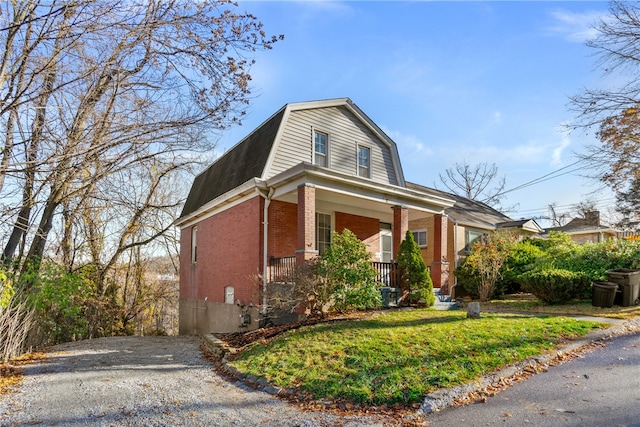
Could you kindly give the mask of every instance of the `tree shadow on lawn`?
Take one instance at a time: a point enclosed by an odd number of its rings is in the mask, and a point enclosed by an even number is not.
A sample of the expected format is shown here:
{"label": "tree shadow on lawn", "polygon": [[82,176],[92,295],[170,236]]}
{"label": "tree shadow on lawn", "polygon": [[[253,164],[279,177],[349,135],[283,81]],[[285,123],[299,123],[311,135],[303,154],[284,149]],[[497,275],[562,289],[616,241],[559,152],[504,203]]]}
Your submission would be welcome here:
{"label": "tree shadow on lawn", "polygon": [[[305,327],[313,327],[313,333],[338,329],[343,330],[374,330],[391,329],[407,327],[416,327],[428,325],[473,322],[479,320],[466,318],[461,310],[450,314],[429,316],[429,313],[442,313],[426,310],[424,317],[408,320],[391,320],[387,318],[380,318],[380,314],[392,313],[407,309],[406,308],[398,309],[379,310],[374,312],[361,312],[356,315],[352,313],[346,317],[339,315],[328,318],[315,318],[296,323],[271,327],[267,327],[247,332],[227,334],[213,334],[219,339],[234,348],[240,348],[257,341],[265,343],[288,331],[295,330]],[[534,317],[550,317],[546,314],[491,313],[481,318],[496,317],[508,317],[512,319],[522,319]]]}

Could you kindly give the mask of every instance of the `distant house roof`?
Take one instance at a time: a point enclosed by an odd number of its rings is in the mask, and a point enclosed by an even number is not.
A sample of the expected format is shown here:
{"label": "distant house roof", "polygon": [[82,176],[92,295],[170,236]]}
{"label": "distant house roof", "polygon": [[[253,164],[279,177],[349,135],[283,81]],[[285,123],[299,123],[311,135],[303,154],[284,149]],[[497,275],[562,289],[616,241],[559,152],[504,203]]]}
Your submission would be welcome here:
{"label": "distant house roof", "polygon": [[472,226],[487,229],[495,229],[497,224],[514,221],[511,218],[495,209],[481,202],[473,200],[454,194],[438,190],[413,183],[407,182],[407,187],[427,193],[453,199],[455,203],[453,207],[445,209],[446,214],[454,221],[460,224]]}
{"label": "distant house roof", "polygon": [[517,228],[536,234],[540,233],[544,231],[537,222],[533,219],[521,219],[519,220],[502,222],[496,224],[496,228],[500,229]]}
{"label": "distant house roof", "polygon": [[548,236],[550,232],[554,231],[563,232],[572,235],[596,233],[602,233],[617,236],[618,230],[608,226],[602,225],[600,221],[600,215],[598,211],[586,212],[585,218],[575,218],[565,225],[557,227],[551,227],[544,230],[542,237]]}

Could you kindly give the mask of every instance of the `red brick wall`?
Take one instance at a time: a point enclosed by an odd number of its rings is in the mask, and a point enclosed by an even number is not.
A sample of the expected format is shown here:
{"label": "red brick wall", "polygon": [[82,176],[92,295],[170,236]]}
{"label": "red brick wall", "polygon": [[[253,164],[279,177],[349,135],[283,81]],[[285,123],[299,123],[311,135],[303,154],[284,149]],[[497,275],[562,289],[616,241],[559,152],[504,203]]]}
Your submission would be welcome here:
{"label": "red brick wall", "polygon": [[191,239],[193,227],[189,227],[181,230],[180,241],[180,298],[197,298],[197,269],[191,264]]}
{"label": "red brick wall", "polygon": [[315,186],[306,184],[298,186],[298,199],[297,224],[305,224],[299,227],[298,226],[296,262],[301,263],[316,256],[313,252],[315,249],[315,237],[316,233],[315,216]]}
{"label": "red brick wall", "polygon": [[269,207],[268,218],[269,225],[268,236],[269,243],[268,246],[268,256],[279,257],[294,256],[297,248],[297,204],[278,201],[272,201]]}
{"label": "red brick wall", "polygon": [[348,229],[354,233],[357,237],[367,245],[369,252],[373,255],[380,251],[380,240],[379,236],[380,228],[380,223],[379,219],[337,212],[335,214],[335,227],[337,232],[341,233],[344,229]]}
{"label": "red brick wall", "polygon": [[401,242],[405,239],[406,233],[408,229],[408,209],[404,207],[398,206],[393,206],[393,252],[392,256],[396,260]]}
{"label": "red brick wall", "polygon": [[234,286],[235,298],[245,304],[259,302],[258,286],[253,276],[262,270],[262,219],[263,199],[258,196],[199,222],[197,235],[198,245],[198,259],[195,265],[191,265],[191,227],[181,231],[181,297],[220,302],[224,302],[224,290],[226,286]]}

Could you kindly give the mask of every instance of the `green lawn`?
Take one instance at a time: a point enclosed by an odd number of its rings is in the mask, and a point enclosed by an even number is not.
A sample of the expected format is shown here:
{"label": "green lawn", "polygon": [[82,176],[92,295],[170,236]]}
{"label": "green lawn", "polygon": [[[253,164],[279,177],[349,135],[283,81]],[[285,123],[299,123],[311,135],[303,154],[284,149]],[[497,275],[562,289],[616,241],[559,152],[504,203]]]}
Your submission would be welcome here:
{"label": "green lawn", "polygon": [[531,313],[541,314],[566,315],[584,315],[629,320],[640,316],[640,306],[635,306],[623,307],[615,306],[608,308],[594,307],[590,300],[577,300],[564,304],[548,305],[544,303],[531,294],[525,293],[506,295],[502,298],[481,303],[481,310],[514,311],[525,311]]}
{"label": "green lawn", "polygon": [[273,384],[281,387],[298,389],[309,393],[318,399],[334,399],[374,405],[399,403],[408,404],[421,402],[426,394],[438,388],[458,385],[478,378],[483,374],[528,357],[553,349],[561,339],[583,335],[601,326],[597,323],[580,321],[564,317],[533,317],[511,314],[483,314],[481,319],[466,319],[466,312],[422,309],[385,312],[371,319],[316,325],[290,331],[265,345],[256,343],[240,354],[231,364],[242,372],[264,377]]}

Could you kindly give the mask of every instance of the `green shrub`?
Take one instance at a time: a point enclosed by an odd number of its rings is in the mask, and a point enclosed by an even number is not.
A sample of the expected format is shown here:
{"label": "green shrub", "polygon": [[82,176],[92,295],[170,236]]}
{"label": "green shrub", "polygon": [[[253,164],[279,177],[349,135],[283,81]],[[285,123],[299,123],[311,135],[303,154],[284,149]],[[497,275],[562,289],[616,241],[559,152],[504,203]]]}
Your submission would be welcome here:
{"label": "green shrub", "polygon": [[466,266],[469,270],[466,273],[468,277],[477,276],[477,282],[471,281],[468,286],[477,284],[477,295],[481,301],[487,301],[498,293],[497,288],[498,281],[501,277],[501,268],[512,251],[517,239],[516,235],[507,231],[498,231],[478,238],[473,244],[471,252],[465,261]]}
{"label": "green shrub", "polygon": [[353,308],[362,309],[377,307],[381,305],[381,295],[379,291],[380,284],[376,282],[377,272],[371,261],[371,256],[367,251],[366,245],[350,230],[345,229],[342,234],[336,232],[332,233],[332,244],[320,258],[318,268],[318,273],[325,282],[333,301],[333,308],[339,311],[345,311]]}
{"label": "green shrub", "polygon": [[531,270],[547,256],[546,252],[528,238],[517,243],[510,252],[506,260],[501,269],[501,276],[496,285],[496,294],[501,295],[504,293],[515,293],[521,291],[519,277],[523,274]]}
{"label": "green shrub", "polygon": [[530,292],[542,301],[549,304],[565,303],[578,297],[588,294],[591,284],[591,278],[585,273],[556,268],[539,268],[525,273],[520,276],[521,285],[524,290]]}
{"label": "green shrub", "polygon": [[48,345],[71,341],[89,337],[89,326],[84,311],[84,303],[92,294],[91,284],[83,280],[80,276],[67,272],[61,266],[51,263],[42,263],[37,273],[30,271],[28,280],[31,285],[29,292],[30,304],[36,311],[36,323],[38,327],[38,340],[44,345]]}
{"label": "green shrub", "polygon": [[412,232],[408,230],[405,235],[405,239],[401,242],[397,258],[398,264],[398,268],[400,271],[403,291],[408,292],[410,303],[419,304],[428,307],[433,306],[435,302],[435,297],[433,293],[433,283],[428,270],[422,256],[419,246],[415,241]]}
{"label": "green shrub", "polygon": [[473,266],[466,260],[457,268],[453,272],[457,279],[458,286],[461,286],[466,293],[473,298],[479,298],[479,290],[481,282],[479,274],[475,270]]}

